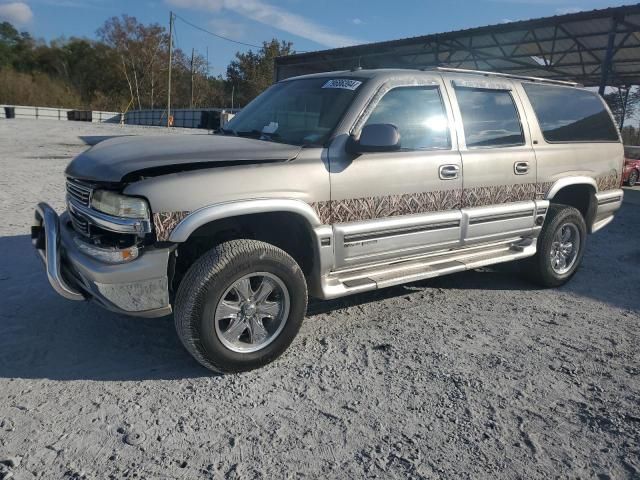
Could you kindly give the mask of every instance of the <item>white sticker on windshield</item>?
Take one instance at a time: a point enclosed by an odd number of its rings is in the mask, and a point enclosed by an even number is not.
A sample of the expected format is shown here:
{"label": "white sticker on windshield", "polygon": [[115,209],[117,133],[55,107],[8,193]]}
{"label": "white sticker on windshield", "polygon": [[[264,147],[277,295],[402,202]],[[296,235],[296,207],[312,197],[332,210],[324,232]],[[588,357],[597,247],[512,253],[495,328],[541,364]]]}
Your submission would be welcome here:
{"label": "white sticker on windshield", "polygon": [[333,79],[326,82],[321,88],[334,88],[352,90],[356,90],[362,83],[362,81],[355,80],[349,79]]}

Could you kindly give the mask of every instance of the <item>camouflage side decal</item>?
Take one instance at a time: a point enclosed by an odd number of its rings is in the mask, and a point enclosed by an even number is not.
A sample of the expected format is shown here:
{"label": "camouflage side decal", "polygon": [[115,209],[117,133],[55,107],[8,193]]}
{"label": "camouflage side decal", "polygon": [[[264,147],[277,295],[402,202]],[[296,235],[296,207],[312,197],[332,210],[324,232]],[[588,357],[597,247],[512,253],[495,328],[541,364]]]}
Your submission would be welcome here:
{"label": "camouflage side decal", "polygon": [[620,188],[621,181],[621,177],[615,169],[610,174],[596,178],[597,187],[599,191],[611,190]]}
{"label": "camouflage side decal", "polygon": [[540,200],[545,199],[549,191],[555,182],[541,182],[537,184],[536,199]]}
{"label": "camouflage side decal", "polygon": [[[497,205],[505,203],[538,199],[544,199],[555,182],[541,182],[496,186],[467,188],[461,192],[456,190],[427,192],[421,192],[410,194],[380,196],[317,202],[310,204],[323,224],[341,223],[382,218],[405,215],[493,205]],[[614,170],[611,174],[595,178],[599,191],[619,188],[620,182],[620,175]]]}
{"label": "camouflage side decal", "polygon": [[486,206],[520,201],[533,200],[536,194],[536,183],[526,183],[524,184],[504,185],[496,186],[468,188],[463,190],[461,207],[464,208]]}
{"label": "camouflage side decal", "polygon": [[[323,223],[330,223],[331,219],[335,223],[342,223],[362,220],[382,218],[426,212],[448,210],[456,208],[460,201],[460,191],[445,191],[427,192],[399,195],[390,195],[375,197],[367,197],[328,202],[323,202],[312,205]],[[329,208],[330,203],[331,214],[327,216]]]}
{"label": "camouflage side decal", "polygon": [[185,211],[179,211],[177,212],[161,212],[153,214],[153,219],[156,235],[158,241],[167,241],[169,238],[171,233],[181,220],[182,220],[191,212]]}

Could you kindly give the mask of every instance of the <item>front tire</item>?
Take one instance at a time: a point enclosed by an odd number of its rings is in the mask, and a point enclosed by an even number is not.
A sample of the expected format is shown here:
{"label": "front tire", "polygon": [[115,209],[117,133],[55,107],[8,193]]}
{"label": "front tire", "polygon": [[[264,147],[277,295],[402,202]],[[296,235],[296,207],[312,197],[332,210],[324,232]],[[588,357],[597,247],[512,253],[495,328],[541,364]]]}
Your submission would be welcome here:
{"label": "front tire", "polygon": [[637,182],[640,175],[639,171],[635,169],[629,173],[629,176],[626,182],[627,186],[634,187]]}
{"label": "front tire", "polygon": [[184,346],[199,363],[213,371],[228,373],[251,370],[265,365],[278,357],[290,344],[299,330],[307,308],[307,288],[302,270],[292,257],[282,250],[270,244],[252,240],[232,240],[216,246],[193,264],[180,284],[175,301],[175,323],[177,332]]}
{"label": "front tire", "polygon": [[546,220],[541,233],[537,241],[537,253],[525,263],[526,272],[531,280],[544,287],[557,287],[566,283],[576,272],[582,260],[585,250],[587,234],[586,224],[582,215],[577,209],[564,205],[550,205]]}

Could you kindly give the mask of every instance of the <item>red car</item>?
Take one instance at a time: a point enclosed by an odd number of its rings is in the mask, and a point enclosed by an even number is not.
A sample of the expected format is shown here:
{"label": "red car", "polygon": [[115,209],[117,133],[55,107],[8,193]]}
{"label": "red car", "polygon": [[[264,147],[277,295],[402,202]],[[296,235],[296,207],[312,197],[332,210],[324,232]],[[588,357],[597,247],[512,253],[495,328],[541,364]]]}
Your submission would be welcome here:
{"label": "red car", "polygon": [[629,186],[634,186],[638,181],[640,177],[640,147],[629,147],[625,146],[625,162],[622,181]]}

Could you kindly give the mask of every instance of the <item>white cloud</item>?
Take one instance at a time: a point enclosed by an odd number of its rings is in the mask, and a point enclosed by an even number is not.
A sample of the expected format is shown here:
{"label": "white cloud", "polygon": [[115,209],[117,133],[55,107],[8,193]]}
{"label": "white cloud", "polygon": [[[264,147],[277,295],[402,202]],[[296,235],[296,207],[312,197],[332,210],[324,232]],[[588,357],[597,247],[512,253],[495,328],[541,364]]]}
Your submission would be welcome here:
{"label": "white cloud", "polygon": [[565,8],[560,8],[556,9],[556,13],[560,15],[577,13],[581,11],[582,11],[582,9],[578,7],[569,7]]}
{"label": "white cloud", "polygon": [[23,2],[11,2],[9,3],[0,3],[0,20],[4,20],[17,25],[23,25],[29,23],[33,17],[33,13],[29,5]]}
{"label": "white cloud", "polygon": [[246,25],[223,18],[214,18],[209,23],[215,33],[219,35],[232,38],[237,40],[243,38],[246,32]]}
{"label": "white cloud", "polygon": [[164,0],[170,5],[181,8],[187,8],[218,12],[222,9],[230,10],[247,18],[312,41],[328,47],[338,47],[363,43],[363,41],[349,36],[338,34],[299,15],[287,11],[281,8],[265,3],[261,0]]}
{"label": "white cloud", "polygon": [[364,23],[363,22],[360,18],[354,18],[353,20],[352,18],[352,23],[356,25],[360,25]]}

